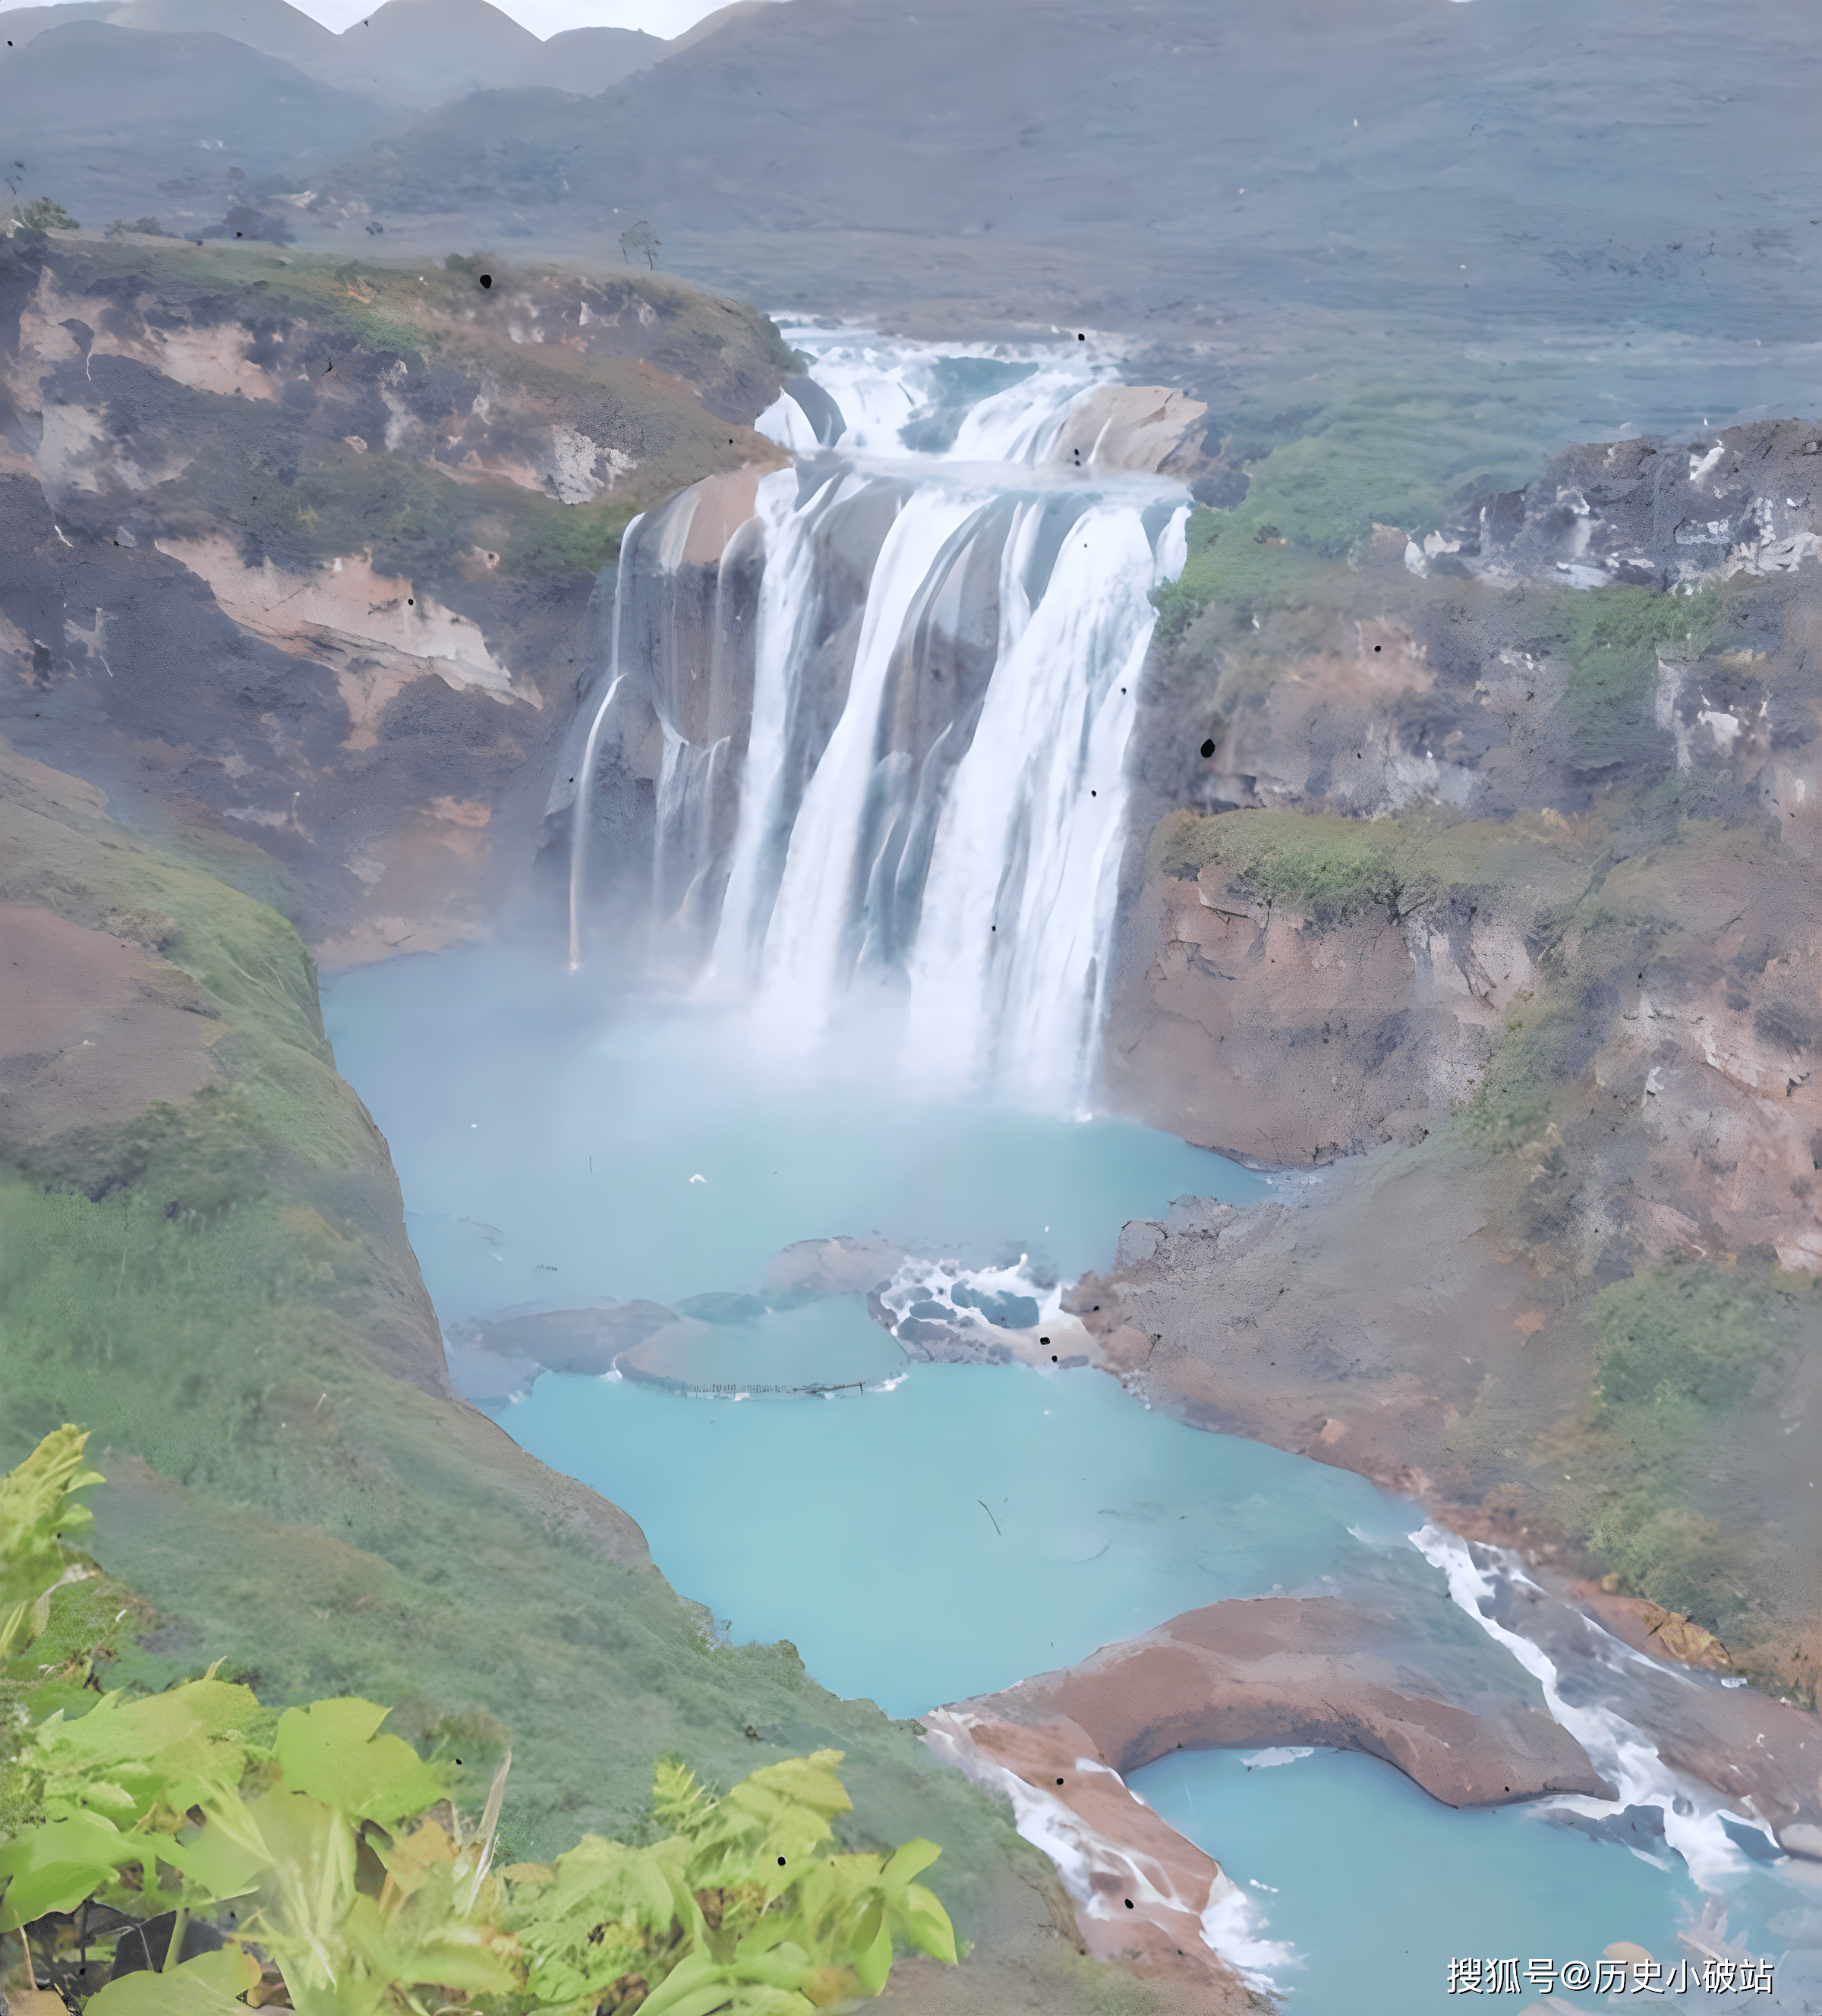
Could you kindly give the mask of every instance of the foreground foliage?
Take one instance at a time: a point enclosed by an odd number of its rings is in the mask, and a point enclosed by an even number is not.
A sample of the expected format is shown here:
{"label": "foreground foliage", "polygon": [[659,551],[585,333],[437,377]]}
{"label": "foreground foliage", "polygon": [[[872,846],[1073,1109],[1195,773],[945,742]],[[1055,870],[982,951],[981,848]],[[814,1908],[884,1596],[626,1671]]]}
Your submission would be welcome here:
{"label": "foreground foliage", "polygon": [[[676,1759],[659,1761],[652,1809],[664,1837],[640,1847],[589,1834],[553,1863],[492,1867],[509,1758],[499,1769],[479,1824],[466,1826],[449,1795],[451,1772],[382,1729],[386,1708],[353,1697],[286,1710],[272,1723],[250,1688],[216,1678],[208,1676],[137,1700],[117,1690],[38,1718],[13,1763],[9,1805],[22,1821],[0,1854],[0,1927],[22,1935],[74,1913],[114,1930],[117,1977],[81,2000],[95,2016],[143,2016],[231,2008],[267,1979],[302,2016],[357,2016],[466,2007],[492,2016],[794,2016],[884,1987],[897,1941],[952,1963],[955,1935],[940,1903],[915,1879],[941,1852],[931,1842],[911,1840],[891,1855],[832,1853],[832,1817],[851,1808],[833,1749],[762,1767],[716,1798]],[[22,1641],[67,1563],[63,1536],[88,1520],[70,1493],[101,1478],[80,1463],[85,1435],[63,1427],[0,1485],[7,1625]],[[197,1922],[215,1949],[190,1953]]]}

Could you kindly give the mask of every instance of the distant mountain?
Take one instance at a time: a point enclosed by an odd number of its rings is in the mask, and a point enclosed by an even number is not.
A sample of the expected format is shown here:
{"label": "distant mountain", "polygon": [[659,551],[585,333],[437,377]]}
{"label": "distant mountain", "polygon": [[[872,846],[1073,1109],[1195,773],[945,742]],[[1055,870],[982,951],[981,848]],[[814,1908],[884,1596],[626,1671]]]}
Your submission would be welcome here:
{"label": "distant mountain", "polygon": [[37,35],[49,29],[84,20],[105,20],[119,9],[119,0],[67,0],[67,4],[18,7],[0,13],[0,36],[6,49],[20,50]]}
{"label": "distant mountain", "polygon": [[145,31],[186,34],[211,34],[231,38],[263,54],[286,60],[324,81],[339,82],[324,67],[334,65],[339,52],[339,38],[329,30],[286,0],[125,0],[106,16],[110,25]]}
{"label": "distant mountain", "polygon": [[86,20],[146,32],[218,34],[231,38],[260,52],[290,61],[311,74],[312,65],[335,64],[340,53],[340,39],[330,31],[286,0],[66,0],[64,4],[13,8],[0,14],[0,29],[14,49],[20,49],[41,33]]}
{"label": "distant mountain", "polygon": [[[522,81],[586,95],[596,95],[675,51],[682,38],[671,42],[639,31],[603,27],[589,27],[560,32],[542,45],[538,65]],[[743,4],[767,4],[767,0],[743,0]]]}
{"label": "distant mountain", "polygon": [[[87,20],[143,32],[225,36],[257,52],[286,61],[319,83],[367,94],[398,109],[423,110],[482,89],[538,86],[595,95],[700,35],[721,18],[714,16],[674,44],[638,31],[597,27],[567,31],[543,42],[487,0],[390,0],[338,36],[286,0],[67,0],[67,4],[13,9],[0,15],[0,29],[16,53],[45,32]],[[765,0],[739,0],[722,13],[731,17]]]}
{"label": "distant mountain", "polygon": [[[566,31],[544,43],[488,0],[387,0],[372,14],[354,23],[340,36],[333,81],[382,92],[399,105],[431,107],[483,90],[539,86],[586,95],[600,92],[669,51],[662,38],[629,30],[595,27]],[[158,0],[158,4],[189,5],[191,0]]]}
{"label": "distant mountain", "polygon": [[338,38],[347,81],[393,95],[405,103],[437,104],[478,89],[516,85],[530,81],[526,73],[538,63],[544,47],[538,38],[487,0],[386,0],[386,3],[352,25]]}
{"label": "distant mountain", "polygon": [[[1264,9],[1212,0],[793,0],[731,10],[714,30],[599,97],[528,105],[509,133],[499,106],[473,98],[341,164],[339,178],[384,211],[395,237],[415,211],[427,232],[528,236],[550,248],[611,243],[626,217],[648,218],[679,269],[700,283],[779,304],[991,299],[1010,321],[1060,322],[1070,301],[1119,319],[1217,316],[1240,299],[1267,313],[1375,318],[1422,300],[1442,328],[1471,301],[1482,322],[1606,329],[1649,311],[1690,340],[1806,341],[1809,293],[1792,294],[1788,275],[1814,251],[1802,133],[1822,56],[1802,8],[1767,5],[1722,45],[1698,0],[1641,0],[1635,14],[1588,23],[1582,0],[1529,0],[1524,9],[1414,7],[1406,0],[1317,0]],[[1663,124],[1649,142],[1619,139],[1644,50]],[[549,191],[538,210],[484,198],[486,149],[511,149],[517,187]],[[471,163],[459,202],[441,173],[449,160]]]}
{"label": "distant mountain", "polygon": [[369,141],[395,117],[375,99],[322,84],[294,67],[220,34],[152,33],[82,20],[49,29],[8,52],[0,72],[0,122],[22,195],[50,195],[93,229],[117,216],[162,215],[180,235],[220,220],[247,197],[243,183],[286,166],[301,171]]}
{"label": "distant mountain", "polygon": [[715,34],[735,20],[769,11],[778,0],[735,0],[702,18],[691,27],[664,44],[666,56],[678,54]]}

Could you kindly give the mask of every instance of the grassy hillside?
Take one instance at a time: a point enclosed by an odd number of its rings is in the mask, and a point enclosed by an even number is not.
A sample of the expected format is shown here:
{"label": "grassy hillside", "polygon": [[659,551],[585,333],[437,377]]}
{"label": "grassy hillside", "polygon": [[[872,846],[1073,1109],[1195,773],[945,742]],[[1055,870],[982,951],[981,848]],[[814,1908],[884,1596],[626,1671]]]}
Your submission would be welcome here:
{"label": "grassy hillside", "polygon": [[126,1586],[143,1599],[101,1630],[105,1682],[156,1687],[218,1661],[272,1705],[350,1691],[398,1705],[397,1725],[453,1758],[481,1787],[508,1741],[515,1751],[505,1827],[513,1855],[551,1855],[586,1829],[621,1834],[640,1823],[656,1753],[675,1750],[707,1780],[726,1786],[768,1759],[826,1746],[846,1752],[851,1845],[875,1846],[920,1831],[944,1848],[932,1878],[964,1936],[989,1942],[971,1978],[1029,1947],[1053,2004],[1148,2008],[1149,1994],[1078,1960],[1055,1875],[981,1792],[931,1759],[911,1725],[819,1688],[790,1646],[719,1643],[707,1613],[670,1589],[630,1519],[530,1459],[445,1387],[435,1325],[408,1248],[385,1145],[333,1066],[303,946],[278,914],[200,870],[131,842],[74,779],[6,757],[0,899],[41,902],[76,923],[150,938],[219,1011],[228,1086],[113,1129],[76,1129],[49,1143],[0,1145],[0,1466],[11,1465],[63,1420],[92,1430],[95,1556],[117,1581],[59,1625],[73,1646],[103,1622],[88,1613]]}

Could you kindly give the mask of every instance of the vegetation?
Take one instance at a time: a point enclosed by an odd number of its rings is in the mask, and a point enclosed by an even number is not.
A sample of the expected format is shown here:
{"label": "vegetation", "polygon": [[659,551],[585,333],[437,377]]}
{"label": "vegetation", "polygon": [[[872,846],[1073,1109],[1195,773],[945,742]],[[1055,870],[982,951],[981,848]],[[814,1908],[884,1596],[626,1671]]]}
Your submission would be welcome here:
{"label": "vegetation", "polygon": [[[1590,1312],[1598,1336],[1594,1391],[1557,1497],[1626,1588],[1713,1631],[1730,1650],[1777,1639],[1777,1613],[1802,1601],[1802,1589],[1783,1587],[1777,1535],[1766,1522],[1803,1490],[1810,1456],[1798,1446],[1778,1405],[1815,1345],[1813,1282],[1781,1272],[1774,1262],[1745,1259],[1725,1268],[1701,1262],[1662,1266],[1601,1289]],[[1816,1674],[1793,1670],[1766,1674],[1769,1683],[1813,1698]]]}
{"label": "vegetation", "polygon": [[1316,591],[1327,571],[1309,551],[1291,546],[1255,507],[1251,497],[1238,513],[1221,512],[1197,505],[1192,511],[1186,528],[1188,556],[1180,576],[1154,592],[1154,599],[1159,612],[1155,635],[1160,646],[1171,646],[1212,602],[1247,603],[1303,599]]}
{"label": "vegetation", "polygon": [[80,229],[80,222],[59,203],[49,196],[41,196],[16,207],[16,214],[17,226],[29,232]]}
{"label": "vegetation", "polygon": [[406,456],[345,449],[285,481],[261,477],[257,447],[231,433],[206,442],[173,491],[177,506],[200,506],[209,519],[229,514],[261,551],[293,566],[365,550],[383,574],[459,587],[458,566],[477,549],[488,551],[504,574],[531,579],[594,576],[618,560],[619,538],[639,507],[631,499],[613,497],[573,506],[507,482],[462,483]]}
{"label": "vegetation", "polygon": [[103,1480],[80,1465],[86,1436],[67,1425],[44,1439],[31,1459],[0,1480],[0,1665],[23,1650],[48,1629],[52,1595],[67,1579],[85,1577],[92,1566],[69,1544],[69,1536],[92,1525],[92,1514],[86,1507],[73,1502],[74,1492]]}
{"label": "vegetation", "polygon": [[647,257],[648,269],[655,268],[655,255],[661,243],[649,221],[640,218],[620,235],[619,242],[624,258],[629,261],[636,253]]}
{"label": "vegetation", "polygon": [[1594,1303],[1601,1341],[1597,1360],[1598,1406],[1603,1416],[1643,1406],[1725,1408],[1739,1404],[1777,1346],[1775,1324],[1780,1302],[1791,1300],[1796,1284],[1781,1290],[1760,1279],[1701,1270],[1619,1282],[1603,1291]]}
{"label": "vegetation", "polygon": [[618,561],[621,539],[639,506],[631,499],[606,499],[592,504],[567,506],[522,494],[511,515],[511,528],[499,554],[501,569],[510,574],[531,578],[595,576]]}
{"label": "vegetation", "polygon": [[585,1831],[629,1838],[648,1802],[654,1755],[675,1752],[703,1779],[727,1785],[783,1755],[839,1748],[855,1805],[831,1822],[842,1852],[877,1853],[915,1834],[944,1845],[929,1881],[961,1930],[978,1937],[1054,1880],[992,1802],[868,1701],[840,1701],[816,1683],[790,1644],[726,1645],[653,1566],[632,1522],[521,1455],[488,1420],[444,1395],[434,1322],[405,1240],[384,1143],[333,1065],[306,952],[283,917],[197,866],[139,845],[85,801],[12,769],[0,815],[9,861],[9,895],[161,947],[175,981],[187,975],[230,1082],[211,1096],[0,1157],[0,1463],[13,1463],[73,1417],[88,1426],[110,1483],[96,1497],[97,1548],[112,1571],[59,1586],[22,1665],[0,1673],[0,1705],[15,1705],[41,1665],[45,1704],[92,1701],[95,1688],[158,1690],[211,1666],[276,1710],[348,1695],[394,1704],[390,1726],[448,1765],[455,1794],[476,1805],[510,1741],[516,1759],[499,1818],[502,1859],[550,1859]]}
{"label": "vegetation", "polygon": [[1471,902],[1475,891],[1494,888],[1511,876],[1514,856],[1538,851],[1538,835],[1507,822],[1454,821],[1426,808],[1406,815],[1369,821],[1284,810],[1203,815],[1180,808],[1161,820],[1154,839],[1154,859],[1161,872],[1187,880],[1212,867],[1225,873],[1230,887],[1266,903],[1295,905],[1327,926],[1367,911],[1384,910],[1392,922],[1442,901]]}
{"label": "vegetation", "polygon": [[1217,514],[1232,520],[1249,539],[1268,526],[1294,549],[1330,559],[1342,558],[1378,524],[1418,538],[1445,522],[1451,509],[1478,493],[1519,487],[1533,467],[1533,446],[1522,429],[1506,430],[1496,401],[1481,398],[1451,398],[1413,393],[1407,381],[1389,378],[1376,382],[1356,356],[1349,359],[1347,392],[1327,403],[1284,410],[1262,408],[1234,411],[1222,420],[1225,460],[1248,471],[1248,492],[1237,511]]}
{"label": "vegetation", "polygon": [[1688,596],[1662,594],[1645,587],[1610,586],[1595,592],[1570,594],[1560,599],[1555,615],[1565,639],[1571,668],[1562,701],[1572,723],[1579,767],[1594,770],[1623,760],[1634,753],[1639,733],[1653,717],[1660,650],[1675,657],[1696,658],[1712,638],[1721,617],[1723,596],[1719,588],[1709,588]]}
{"label": "vegetation", "polygon": [[[153,1695],[92,1694],[41,1712],[12,1761],[9,1844],[0,1849],[0,1925],[54,1949],[50,1917],[99,1913],[129,1967],[96,1992],[86,1964],[63,1983],[78,2004],[110,2016],[232,2007],[273,1964],[288,2005],[309,2016],[363,2016],[459,2004],[496,2016],[591,2016],[600,2009],[650,2016],[787,2016],[885,1985],[895,1939],[953,1963],[956,1942],[946,1913],[916,1877],[941,1852],[921,1839],[884,1855],[831,1853],[831,1817],[850,1808],[834,1749],[761,1767],[717,1799],[675,1759],[659,1760],[652,1804],[666,1836],[638,1847],[589,1834],[554,1863],[492,1868],[509,1757],[496,1771],[480,1825],[467,1828],[449,1797],[451,1773],[381,1728],[387,1710],[357,1697],[322,1701],[269,1718],[249,1688],[216,1679],[204,1676]],[[65,1537],[88,1521],[71,1494],[104,1480],[79,1466],[87,1436],[66,1424],[0,1485],[6,1596],[24,1591],[4,1614],[7,1654],[44,1631],[52,1593],[72,1572]],[[213,1923],[226,1935],[218,1949],[186,1959],[185,1929],[193,1919]],[[168,1919],[160,1971],[147,1969],[149,1921]]]}
{"label": "vegetation", "polygon": [[1344,424],[1277,447],[1253,470],[1244,513],[1256,524],[1273,523],[1283,537],[1328,557],[1340,558],[1377,522],[1421,533],[1442,522],[1449,506],[1440,485],[1408,473],[1409,459],[1382,457],[1370,435]]}

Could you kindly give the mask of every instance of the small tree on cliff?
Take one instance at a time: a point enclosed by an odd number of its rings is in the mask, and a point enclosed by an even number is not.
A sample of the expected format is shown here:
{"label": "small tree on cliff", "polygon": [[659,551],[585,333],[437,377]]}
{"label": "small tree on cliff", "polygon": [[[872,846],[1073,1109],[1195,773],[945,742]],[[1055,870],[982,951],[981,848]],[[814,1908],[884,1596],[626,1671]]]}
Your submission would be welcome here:
{"label": "small tree on cliff", "polygon": [[27,231],[40,232],[80,229],[79,221],[53,199],[41,196],[18,207],[16,214],[19,224]]}
{"label": "small tree on cliff", "polygon": [[621,233],[619,241],[625,257],[629,260],[635,253],[642,254],[647,257],[648,268],[655,269],[655,254],[661,243],[648,221],[641,218]]}

